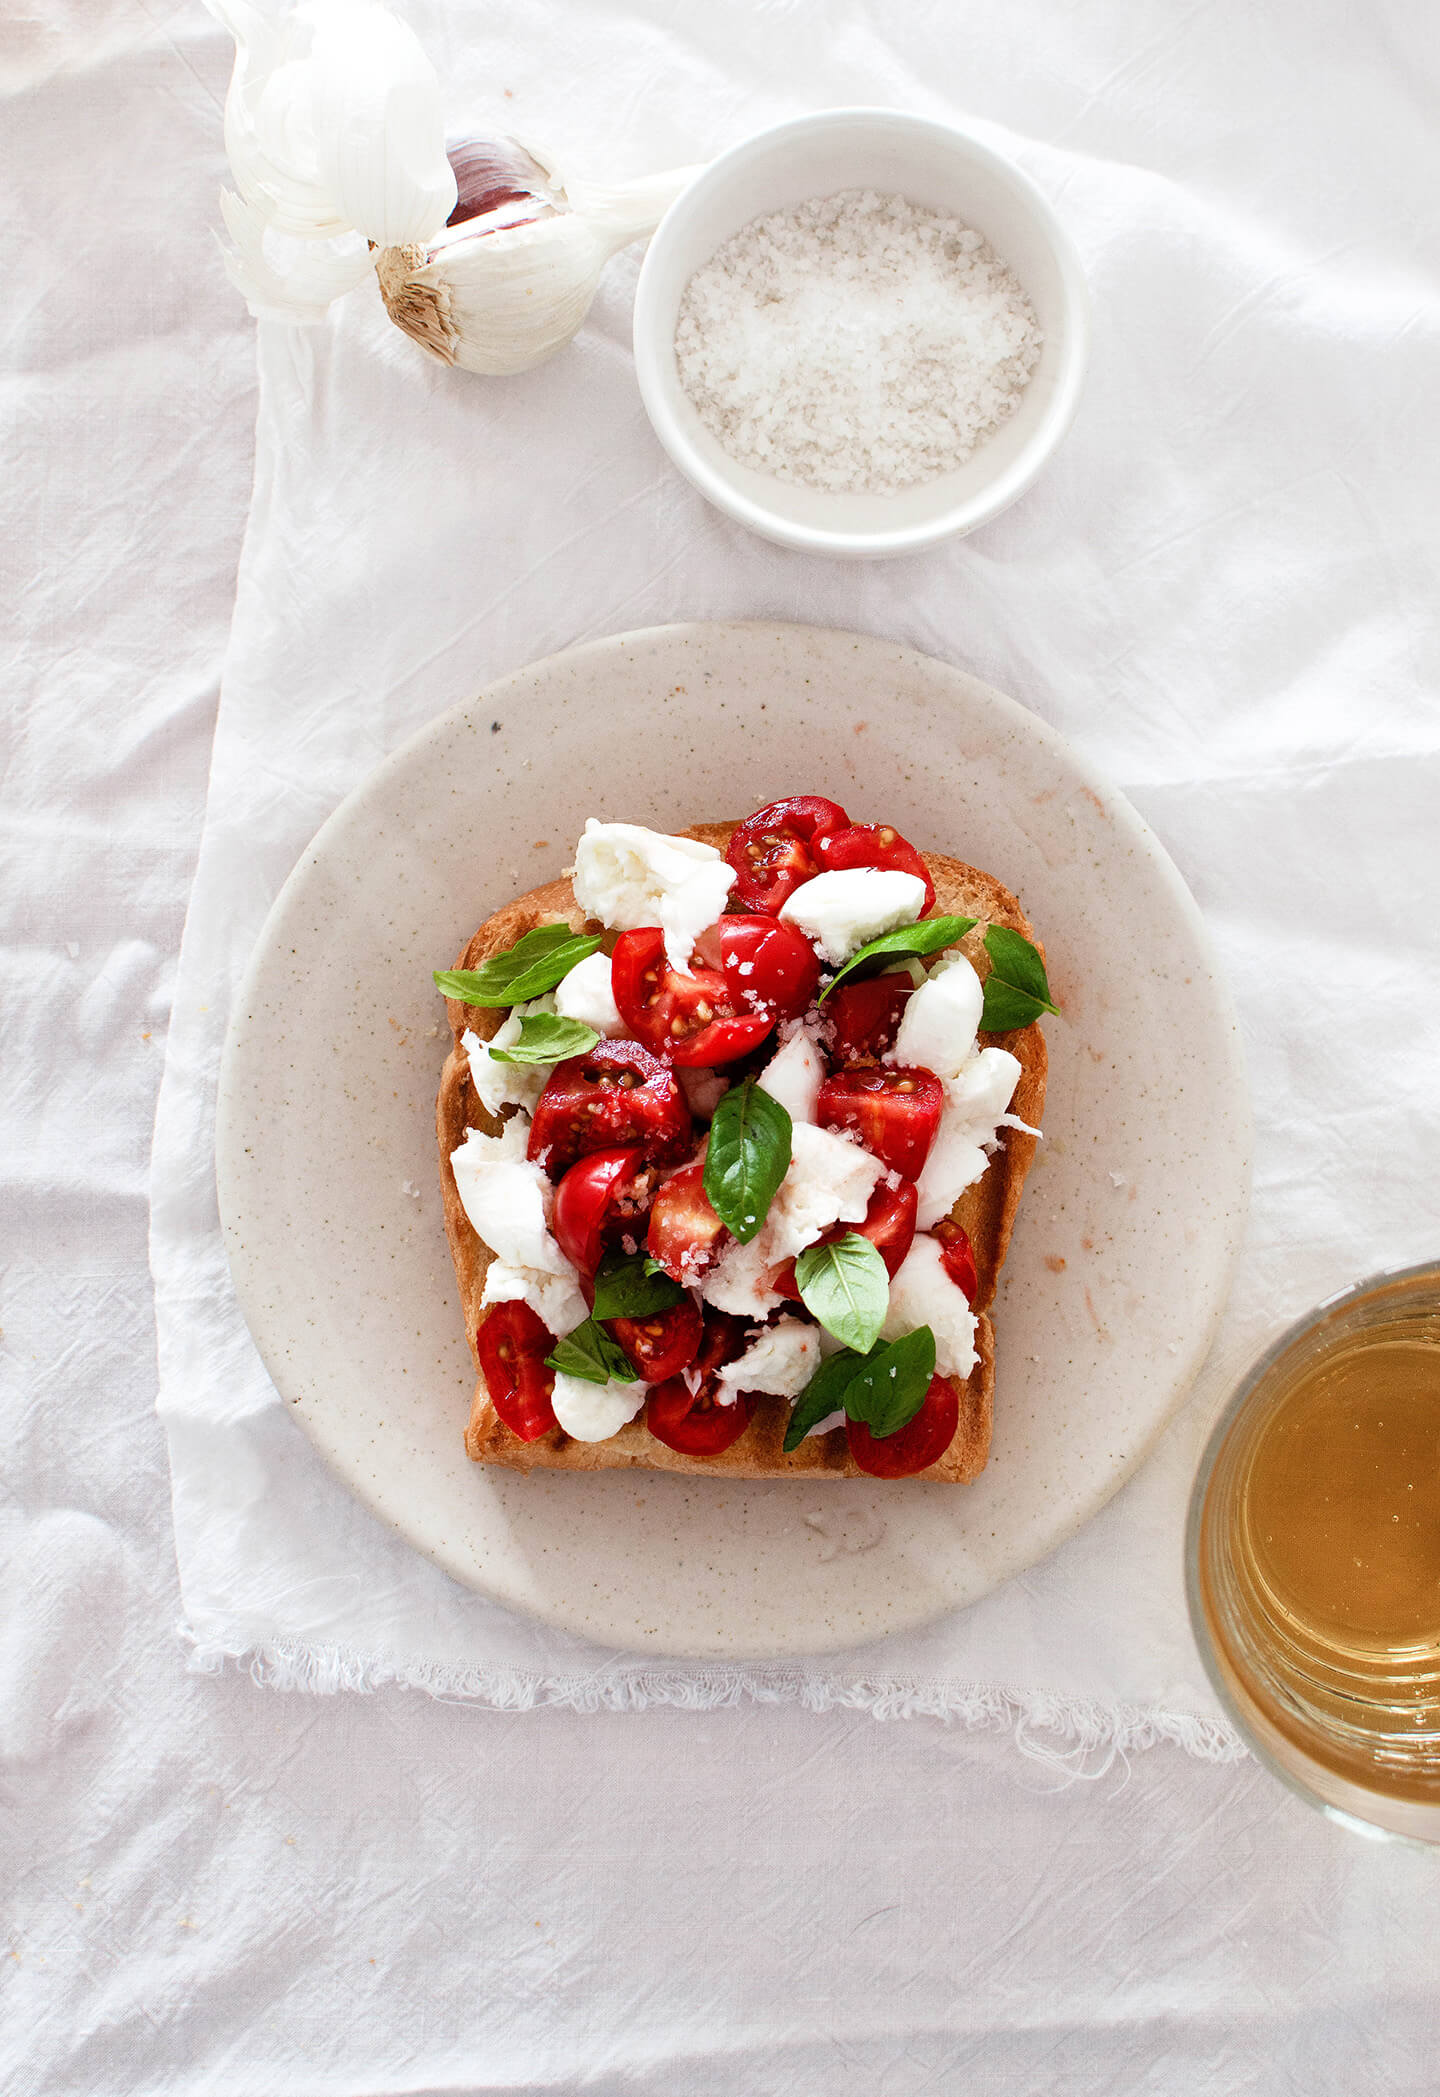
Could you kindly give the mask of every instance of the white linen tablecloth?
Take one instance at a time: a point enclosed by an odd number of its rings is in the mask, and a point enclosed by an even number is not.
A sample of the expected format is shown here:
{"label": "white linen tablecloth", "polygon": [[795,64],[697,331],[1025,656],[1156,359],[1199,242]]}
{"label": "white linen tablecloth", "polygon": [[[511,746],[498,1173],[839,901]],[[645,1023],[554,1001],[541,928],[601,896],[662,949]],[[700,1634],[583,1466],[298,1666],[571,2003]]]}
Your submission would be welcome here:
{"label": "white linen tablecloth", "polygon": [[[6,250],[4,891],[4,1377],[8,1394],[0,1619],[1,2088],[37,2092],[800,2091],[1422,2091],[1434,2086],[1436,1860],[1355,1840],[1308,1814],[1251,1764],[1212,1765],[1162,1749],[1067,1789],[987,1732],[755,1704],[708,1713],[487,1712],[390,1689],[365,1698],[281,1698],[184,1668],[145,1259],[148,1133],[201,808],[250,467],[251,336],[209,249],[228,47],[200,13],[107,0],[78,18],[56,4],[0,31]],[[1434,52],[1423,7],[1222,7],[1159,19],[1108,6],[1061,14],[1030,1],[980,22],[919,4],[880,20],[788,10],[548,7],[413,16],[440,62],[508,88],[514,125],[634,167],[688,158],[800,106],[843,99],[974,110],[1025,137],[1086,247],[1104,326],[1088,400],[1066,456],[1008,520],[948,555],[946,616],[921,613],[907,568],[836,578],[731,536],[655,461],[647,498],[687,527],[671,574],[543,573],[549,527],[522,517],[505,601],[476,603],[487,673],[640,617],[715,611],[855,622],[965,661],[1046,712],[1124,783],[1175,854],[1210,918],[1241,1001],[1262,1134],[1251,1250],[1226,1339],[1237,1351],[1334,1284],[1435,1248],[1433,518],[1436,172]],[[618,267],[576,358],[623,364],[626,268]],[[542,380],[564,402],[563,361],[505,398],[517,446]],[[1097,415],[1127,448],[1093,448]]]}

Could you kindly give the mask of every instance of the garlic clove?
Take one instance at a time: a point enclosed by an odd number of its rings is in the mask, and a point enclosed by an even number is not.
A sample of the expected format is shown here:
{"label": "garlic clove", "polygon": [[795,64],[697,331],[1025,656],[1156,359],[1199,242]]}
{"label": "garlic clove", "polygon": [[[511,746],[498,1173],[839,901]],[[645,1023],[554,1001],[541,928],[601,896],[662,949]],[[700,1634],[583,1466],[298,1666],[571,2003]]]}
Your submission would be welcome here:
{"label": "garlic clove", "polygon": [[307,11],[316,25],[309,61],[317,166],[343,218],[379,248],[426,240],[442,227],[456,200],[456,181],[445,152],[443,107],[437,75],[413,31],[375,0],[311,0]]}
{"label": "garlic clove", "polygon": [[564,190],[551,184],[549,167],[517,140],[506,136],[464,135],[447,140],[447,156],[457,181],[457,201],[446,222],[448,229],[465,223],[475,230],[472,222],[483,217],[487,221],[486,230],[528,221],[565,207]]}
{"label": "garlic clove", "polygon": [[322,322],[331,303],[357,286],[370,273],[374,260],[366,242],[353,233],[337,241],[303,240],[277,235],[265,214],[231,191],[220,191],[220,208],[234,248],[220,251],[228,277],[246,301],[253,317],[304,325]]}

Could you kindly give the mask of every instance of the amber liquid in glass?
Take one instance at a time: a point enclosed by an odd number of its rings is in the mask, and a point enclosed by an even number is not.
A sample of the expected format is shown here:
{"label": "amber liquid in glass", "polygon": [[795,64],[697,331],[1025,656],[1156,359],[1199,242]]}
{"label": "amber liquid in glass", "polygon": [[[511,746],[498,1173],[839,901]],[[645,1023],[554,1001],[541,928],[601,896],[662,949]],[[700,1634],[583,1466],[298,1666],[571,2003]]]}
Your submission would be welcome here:
{"label": "amber liquid in glass", "polygon": [[1392,1330],[1359,1336],[1304,1366],[1276,1400],[1242,1463],[1230,1514],[1229,1562],[1251,1631],[1252,1651],[1264,1651],[1264,1683],[1249,1685],[1272,1725],[1315,1748],[1311,1718],[1321,1717],[1332,1742],[1323,1757],[1334,1769],[1402,1796],[1427,1798],[1440,1791],[1440,1349],[1431,1338],[1408,1337]]}

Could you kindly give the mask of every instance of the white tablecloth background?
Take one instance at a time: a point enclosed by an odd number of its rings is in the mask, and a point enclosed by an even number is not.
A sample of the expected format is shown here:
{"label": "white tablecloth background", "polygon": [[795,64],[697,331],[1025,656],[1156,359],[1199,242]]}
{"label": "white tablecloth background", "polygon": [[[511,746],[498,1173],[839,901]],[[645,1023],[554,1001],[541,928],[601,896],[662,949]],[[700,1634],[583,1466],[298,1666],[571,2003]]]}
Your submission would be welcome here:
{"label": "white tablecloth background", "polygon": [[[1246,1764],[1216,1767],[1162,1747],[1065,1789],[996,1733],[774,1707],[603,1714],[458,1709],[400,1689],[320,1701],[185,1672],[145,1251],[149,1135],[250,482],[253,340],[209,249],[228,45],[196,8],[51,1],[0,28],[5,249],[3,903],[5,1457],[0,1595],[0,2088],[39,2092],[804,2091],[1419,2091],[1434,2088],[1436,1859],[1345,1837]],[[1026,136],[1084,186],[1102,328],[1095,397],[1133,400],[1132,448],[1107,470],[1043,482],[1007,522],[950,554],[955,610],[942,629],[914,630],[902,567],[856,576],[857,622],[932,647],[1031,699],[1121,779],[1179,858],[1238,979],[1262,1132],[1254,1230],[1293,1241],[1283,1302],[1236,1301],[1242,1337],[1372,1265],[1421,1256],[1436,1244],[1433,591],[1437,177],[1434,29],[1423,5],[1061,9],[1028,0],[1002,13],[727,5],[455,8],[431,48],[484,51],[507,118],[622,168],[684,160],[818,99],[969,108]],[[566,577],[483,610],[483,675],[636,618],[637,583],[589,574],[578,627]],[[702,602],[683,562],[664,579],[661,610],[836,618],[815,570],[732,545],[755,593]],[[1094,205],[1117,166],[1154,191],[1153,304],[1116,311]],[[1197,257],[1241,258],[1207,330],[1144,360]],[[1031,605],[1030,564],[1062,543],[1076,547],[1063,606]],[[623,267],[580,355],[623,356]],[[1200,720],[1181,703],[1200,661],[1232,700]],[[1327,1024],[1299,1057],[1293,1003],[1313,992]],[[1085,548],[1120,538],[1128,556],[1084,572]],[[1409,1147],[1394,1144],[1394,1100],[1412,1106]],[[554,547],[545,519],[526,519],[537,561]],[[657,463],[655,501],[690,501]]]}

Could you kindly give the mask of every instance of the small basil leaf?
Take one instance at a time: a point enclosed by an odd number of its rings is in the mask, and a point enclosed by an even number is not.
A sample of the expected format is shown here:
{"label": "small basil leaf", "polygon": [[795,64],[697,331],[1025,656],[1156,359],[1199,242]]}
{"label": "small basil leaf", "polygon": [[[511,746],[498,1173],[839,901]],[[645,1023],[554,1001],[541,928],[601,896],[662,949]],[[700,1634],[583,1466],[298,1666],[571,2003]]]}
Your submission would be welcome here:
{"label": "small basil leaf", "polygon": [[536,927],[508,948],[491,957],[477,970],[434,971],[434,982],[444,995],[474,1007],[510,1006],[536,997],[556,987],[576,964],[600,948],[600,937],[574,934],[568,924],[554,923]]}
{"label": "small basil leaf", "polygon": [[597,1320],[646,1317],[667,1310],[684,1300],[685,1292],[663,1269],[650,1273],[644,1259],[617,1251],[608,1253],[602,1259],[594,1279],[593,1317]]}
{"label": "small basil leaf", "polygon": [[629,1383],[636,1380],[633,1366],[619,1345],[592,1316],[557,1343],[552,1353],[546,1357],[545,1366],[583,1380],[600,1384],[613,1380]]}
{"label": "small basil leaf", "polygon": [[853,1231],[831,1244],[808,1247],[796,1259],[796,1281],[802,1301],[821,1325],[846,1346],[864,1355],[877,1341],[888,1309],[889,1279],[882,1256],[870,1241]]}
{"label": "small basil leaf", "polygon": [[859,1365],[859,1357],[846,1349],[824,1360],[794,1405],[782,1444],[783,1452],[792,1453],[818,1422],[837,1410],[843,1410],[845,1389]]}
{"label": "small basil leaf", "polygon": [[1043,1013],[1058,1014],[1058,1008],[1051,1000],[1045,967],[1034,945],[1011,928],[991,924],[983,940],[993,966],[986,980],[980,1027],[987,1032],[1003,1032],[1029,1025]]}
{"label": "small basil leaf", "polygon": [[873,1350],[858,1367],[843,1393],[846,1414],[866,1425],[876,1438],[886,1438],[907,1424],[921,1408],[935,1371],[935,1339],[929,1326],[921,1326],[905,1336]]}
{"label": "small basil leaf", "polygon": [[644,1267],[647,1275],[668,1275],[668,1270],[663,1263],[647,1253],[644,1260]]}
{"label": "small basil leaf", "polygon": [[580,1021],[550,1013],[541,1013],[522,1018],[519,1038],[506,1049],[490,1046],[489,1053],[496,1060],[517,1064],[549,1064],[589,1052],[600,1038],[596,1029]]}
{"label": "small basil leaf", "polygon": [[873,960],[888,960],[900,957],[928,955],[957,943],[979,920],[960,916],[939,916],[898,927],[867,943],[839,970],[821,994],[821,1002],[841,983]]}
{"label": "small basil leaf", "polygon": [[759,1233],[771,1201],[791,1163],[792,1120],[785,1108],[759,1087],[754,1077],[747,1077],[741,1085],[731,1087],[719,1100],[711,1123],[703,1176],[704,1191],[717,1214],[740,1243],[748,1243]]}

